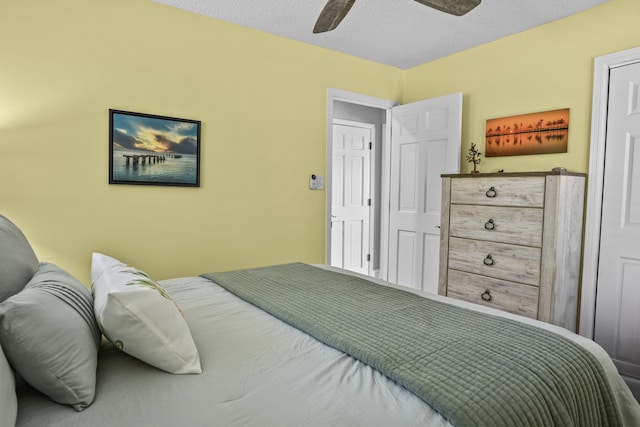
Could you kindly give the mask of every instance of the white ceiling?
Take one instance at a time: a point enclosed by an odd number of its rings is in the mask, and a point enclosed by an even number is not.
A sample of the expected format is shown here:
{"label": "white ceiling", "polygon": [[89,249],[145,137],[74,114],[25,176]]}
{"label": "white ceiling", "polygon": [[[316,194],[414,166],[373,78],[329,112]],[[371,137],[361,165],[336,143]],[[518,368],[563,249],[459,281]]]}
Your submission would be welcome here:
{"label": "white ceiling", "polygon": [[485,0],[468,14],[461,17],[452,16],[425,6],[413,0],[358,0],[337,29],[327,33],[313,34],[312,29],[319,14],[327,0],[152,0],[156,2],[296,40],[404,69],[409,68],[571,15],[604,3],[609,0]]}

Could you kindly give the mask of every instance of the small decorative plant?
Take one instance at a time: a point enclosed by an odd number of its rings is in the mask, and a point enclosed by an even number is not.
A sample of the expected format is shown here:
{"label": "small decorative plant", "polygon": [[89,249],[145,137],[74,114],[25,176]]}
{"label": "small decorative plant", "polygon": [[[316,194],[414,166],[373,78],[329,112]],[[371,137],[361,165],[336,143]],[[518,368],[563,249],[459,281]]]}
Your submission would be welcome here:
{"label": "small decorative plant", "polygon": [[467,158],[468,162],[472,162],[473,164],[473,169],[472,173],[475,174],[480,172],[477,170],[477,166],[481,161],[480,157],[482,153],[479,151],[474,143],[471,143],[471,145],[468,151]]}

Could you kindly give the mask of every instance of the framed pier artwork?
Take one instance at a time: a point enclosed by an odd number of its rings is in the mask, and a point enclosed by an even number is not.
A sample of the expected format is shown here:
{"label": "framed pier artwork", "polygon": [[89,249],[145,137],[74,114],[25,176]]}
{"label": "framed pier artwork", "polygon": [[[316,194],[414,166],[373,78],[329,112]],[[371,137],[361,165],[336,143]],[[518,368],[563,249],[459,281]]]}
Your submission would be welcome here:
{"label": "framed pier artwork", "polygon": [[159,185],[200,187],[200,121],[109,109],[109,184],[118,184]]}

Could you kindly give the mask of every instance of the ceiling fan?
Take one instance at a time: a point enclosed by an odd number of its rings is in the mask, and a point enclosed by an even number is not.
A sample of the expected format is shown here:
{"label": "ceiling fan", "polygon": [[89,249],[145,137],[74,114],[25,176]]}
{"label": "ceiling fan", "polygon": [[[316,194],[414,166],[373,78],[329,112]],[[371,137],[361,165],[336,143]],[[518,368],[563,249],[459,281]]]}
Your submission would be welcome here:
{"label": "ceiling fan", "polygon": [[[330,31],[336,28],[346,15],[354,4],[355,0],[328,0],[328,1],[317,20],[312,33],[320,33]],[[424,5],[456,16],[462,16],[480,4],[482,0],[414,0]]]}

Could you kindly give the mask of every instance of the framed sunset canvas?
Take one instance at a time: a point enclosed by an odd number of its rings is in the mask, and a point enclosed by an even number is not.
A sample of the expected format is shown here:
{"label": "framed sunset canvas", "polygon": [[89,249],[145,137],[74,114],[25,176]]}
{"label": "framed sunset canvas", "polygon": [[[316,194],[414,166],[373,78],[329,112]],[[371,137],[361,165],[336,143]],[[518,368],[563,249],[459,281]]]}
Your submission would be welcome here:
{"label": "framed sunset canvas", "polygon": [[200,121],[109,109],[109,184],[120,184],[161,185],[200,187]]}
{"label": "framed sunset canvas", "polygon": [[562,153],[567,152],[569,127],[569,108],[491,119],[486,121],[485,138],[485,157]]}

